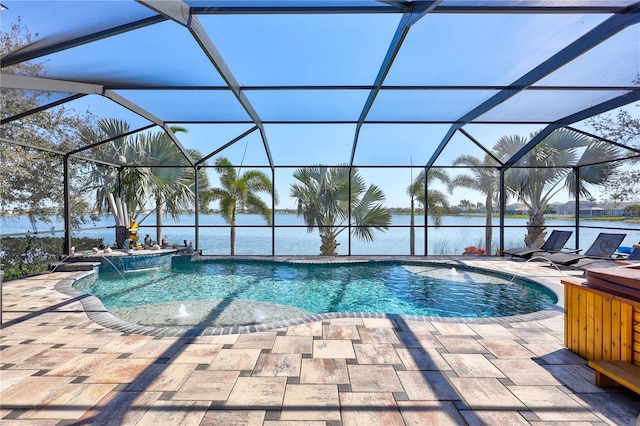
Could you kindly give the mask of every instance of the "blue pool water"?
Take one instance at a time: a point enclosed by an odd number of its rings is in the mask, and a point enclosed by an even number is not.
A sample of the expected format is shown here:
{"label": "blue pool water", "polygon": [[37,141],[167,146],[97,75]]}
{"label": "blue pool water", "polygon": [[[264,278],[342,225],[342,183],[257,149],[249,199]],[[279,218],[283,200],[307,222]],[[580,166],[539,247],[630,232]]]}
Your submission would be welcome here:
{"label": "blue pool water", "polygon": [[[235,319],[226,319],[222,325],[245,325],[313,313],[346,312],[372,312],[392,314],[479,318],[524,314],[548,308],[558,302],[555,294],[547,288],[526,280],[505,278],[491,274],[448,266],[381,262],[361,264],[298,264],[291,262],[226,261],[199,261],[176,265],[171,269],[140,273],[126,274],[124,280],[117,274],[102,274],[98,277],[79,281],[75,286],[78,290],[97,296],[109,310],[115,313],[157,311],[159,306],[170,306],[169,316],[176,318],[187,318],[190,312],[200,309],[195,303],[215,300],[198,319],[206,318],[210,324],[220,325],[212,320],[226,309],[239,311]],[[174,324],[169,320],[147,319],[135,321],[147,324]],[[275,309],[287,311],[283,316],[271,315]],[[260,311],[260,315],[247,315],[247,311]]]}

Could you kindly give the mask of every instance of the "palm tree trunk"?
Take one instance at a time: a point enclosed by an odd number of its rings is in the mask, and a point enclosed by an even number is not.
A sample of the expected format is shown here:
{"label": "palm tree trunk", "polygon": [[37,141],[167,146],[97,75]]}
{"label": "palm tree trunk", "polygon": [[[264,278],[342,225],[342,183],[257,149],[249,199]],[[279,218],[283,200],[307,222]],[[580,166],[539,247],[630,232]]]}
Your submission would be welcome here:
{"label": "palm tree trunk", "polygon": [[232,211],[231,217],[231,221],[230,226],[231,224],[230,233],[230,255],[235,255],[236,235],[236,208],[234,207]]}
{"label": "palm tree trunk", "polygon": [[529,219],[527,223],[527,234],[525,238],[525,242],[528,247],[538,248],[542,246],[546,237],[546,233],[544,213],[545,206],[536,206],[535,209],[529,209]]}
{"label": "palm tree trunk", "polygon": [[492,198],[493,194],[489,193],[486,198],[485,204],[487,211],[486,215],[485,238],[485,245],[486,255],[490,256],[492,252],[492,215],[493,205]]}
{"label": "palm tree trunk", "polygon": [[320,248],[321,255],[326,256],[333,256],[337,255],[337,247],[340,243],[337,243],[335,235],[333,231],[329,230],[330,231],[324,231],[320,235],[322,244]]}
{"label": "palm tree trunk", "polygon": [[157,224],[156,233],[156,238],[157,244],[161,245],[162,243],[162,203],[160,198],[156,196],[156,226]]}

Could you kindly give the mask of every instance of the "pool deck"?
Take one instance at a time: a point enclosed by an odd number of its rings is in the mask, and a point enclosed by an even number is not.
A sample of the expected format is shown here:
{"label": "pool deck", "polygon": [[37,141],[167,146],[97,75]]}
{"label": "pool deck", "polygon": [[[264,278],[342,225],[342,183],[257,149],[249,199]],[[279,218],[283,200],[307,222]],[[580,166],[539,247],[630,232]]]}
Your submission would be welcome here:
{"label": "pool deck", "polygon": [[[536,314],[485,321],[440,319],[412,320],[401,317],[364,317],[328,318],[269,330],[242,334],[170,336],[165,333],[143,335],[101,326],[88,317],[79,298],[71,297],[55,290],[54,285],[79,273],[62,272],[3,283],[2,329],[0,333],[0,424],[7,425],[127,424],[136,425],[283,425],[523,424],[636,425],[640,410],[640,396],[624,389],[604,389],[594,386],[594,374],[584,359],[563,347],[563,315],[560,307]],[[582,273],[565,268],[561,272],[544,264],[495,259],[458,258],[458,263],[532,277],[561,293],[560,278]]]}

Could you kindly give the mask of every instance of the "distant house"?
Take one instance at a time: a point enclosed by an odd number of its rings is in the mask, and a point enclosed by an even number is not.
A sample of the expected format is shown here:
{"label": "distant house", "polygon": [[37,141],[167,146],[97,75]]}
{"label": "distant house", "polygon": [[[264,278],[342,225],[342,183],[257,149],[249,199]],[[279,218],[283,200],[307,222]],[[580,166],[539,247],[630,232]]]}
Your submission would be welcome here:
{"label": "distant house", "polygon": [[612,203],[600,204],[599,206],[603,208],[606,212],[606,216],[624,216],[624,208],[630,205],[636,204],[638,203],[623,202],[621,203]]}
{"label": "distant house", "polygon": [[[595,202],[585,201],[580,201],[579,206],[580,216],[604,216],[604,211],[601,207],[600,209]],[[568,201],[563,205],[559,207],[557,213],[561,215],[575,215],[576,211],[576,205],[575,201]]]}
{"label": "distant house", "polygon": [[554,203],[549,203],[548,206],[551,214],[561,214],[559,213],[560,209],[566,204],[563,202],[552,202]]}
{"label": "distant house", "polygon": [[507,205],[505,210],[505,214],[510,214],[517,215],[528,214],[528,208],[525,204],[521,203],[512,203],[514,204]]}
{"label": "distant house", "polygon": [[[581,201],[579,204],[580,217],[601,216],[622,216],[624,208],[633,203],[624,203],[608,204],[585,201]],[[570,201],[558,208],[557,213],[563,215],[575,215],[575,201]]]}

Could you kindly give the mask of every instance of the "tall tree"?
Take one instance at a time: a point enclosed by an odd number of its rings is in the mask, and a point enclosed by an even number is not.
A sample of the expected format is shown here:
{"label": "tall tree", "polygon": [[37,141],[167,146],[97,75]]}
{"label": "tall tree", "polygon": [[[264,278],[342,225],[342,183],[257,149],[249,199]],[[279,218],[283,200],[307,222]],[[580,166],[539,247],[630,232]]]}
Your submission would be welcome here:
{"label": "tall tree", "polygon": [[[463,187],[473,189],[485,195],[486,216],[485,229],[485,250],[487,254],[492,254],[492,220],[493,202],[497,195],[497,189],[499,185],[496,163],[489,155],[485,155],[484,159],[479,159],[470,155],[462,155],[455,159],[453,163],[454,166],[468,166],[471,175],[458,175],[450,181],[450,188]],[[467,200],[462,201],[466,201],[465,205],[467,208],[472,204]]]}
{"label": "tall tree", "polygon": [[226,157],[219,157],[215,163],[215,170],[219,175],[220,187],[210,189],[205,196],[208,201],[219,201],[222,218],[230,225],[230,254],[235,256],[236,236],[236,216],[239,210],[247,209],[258,214],[270,225],[272,224],[271,209],[258,195],[264,193],[271,195],[277,204],[277,195],[273,188],[272,182],[266,174],[258,170],[248,170],[242,173],[240,168],[236,169]]}
{"label": "tall tree", "polygon": [[[636,104],[627,109],[620,110],[615,114],[606,114],[600,115],[587,122],[595,129],[597,134],[609,140],[614,141],[635,149],[640,149],[640,104]],[[611,173],[603,190],[615,201],[627,201],[635,199],[640,195],[640,158],[634,157],[622,162],[618,173]],[[624,157],[636,154],[629,151],[621,150]],[[640,84],[640,76],[634,83]]]}
{"label": "tall tree", "polygon": [[[85,132],[84,136],[87,143],[113,139],[96,147],[93,154],[104,160],[123,165],[120,171],[99,165],[95,167],[93,176],[96,192],[96,208],[103,212],[108,206],[107,198],[109,193],[121,194],[131,215],[141,223],[144,219],[139,219],[143,211],[152,205],[156,215],[156,239],[159,243],[162,239],[162,221],[165,214],[177,219],[180,213],[194,208],[195,171],[186,158],[165,132],[146,132],[127,137],[119,136],[129,132],[129,124],[121,120],[110,118],[99,120],[97,129],[92,132]],[[205,190],[209,184],[203,171],[199,176],[199,185]],[[201,158],[200,152],[189,149],[189,154],[194,158]],[[171,130],[178,133],[186,129],[175,127]]]}
{"label": "tall tree", "polygon": [[[7,121],[0,126],[0,137],[6,139],[0,145],[0,208],[20,211],[28,216],[35,232],[39,222],[50,223],[53,215],[63,216],[63,157],[46,150],[65,151],[79,146],[78,130],[90,125],[92,119],[90,115],[79,113],[62,105],[19,116],[58,99],[59,95],[49,92],[12,89],[0,86],[0,116]],[[77,196],[71,197],[72,226],[77,226],[88,221],[87,213],[89,205],[84,192],[86,174],[90,168],[82,162],[74,162],[74,167],[70,170],[69,181],[72,192]],[[34,36],[19,20],[0,33],[0,57],[31,43]],[[44,77],[48,73],[44,62],[28,61],[2,69],[4,73]],[[20,146],[12,142],[26,145]]]}
{"label": "tall tree", "polygon": [[290,196],[297,199],[298,206],[297,213],[304,219],[308,232],[312,232],[317,226],[321,240],[320,251],[322,255],[337,255],[337,236],[347,228],[350,214],[353,235],[357,238],[366,241],[371,241],[375,239],[375,231],[386,230],[391,222],[391,213],[383,205],[385,198],[383,191],[377,186],[372,184],[367,187],[364,180],[356,168],[352,168],[348,166],[328,167],[320,165],[297,169],[292,176],[298,181],[290,186]]}
{"label": "tall tree", "polygon": [[436,189],[431,188],[426,191],[424,186],[428,187],[436,178],[447,185],[449,182],[449,176],[444,170],[437,168],[432,168],[427,175],[423,169],[407,188],[407,193],[410,197],[410,254],[415,256],[415,218],[414,220],[415,211],[414,207],[416,201],[424,208],[426,203],[428,213],[434,222],[435,226],[440,227],[442,220],[442,216],[449,206],[447,196],[442,192]]}
{"label": "tall tree", "polygon": [[[586,199],[593,196],[588,188],[604,184],[613,171],[619,166],[615,163],[603,163],[602,160],[617,158],[618,149],[613,145],[596,141],[577,132],[566,129],[559,129],[551,134],[530,151],[512,168],[505,173],[505,189],[528,207],[529,219],[527,223],[527,233],[525,237],[525,244],[530,247],[540,247],[544,242],[546,236],[544,214],[551,199],[559,192],[564,189],[574,196]],[[498,141],[494,149],[505,161],[521,150],[536,135],[534,132],[528,139],[517,135],[501,137]],[[580,164],[594,164],[580,167],[580,185],[578,190],[572,167]]]}

